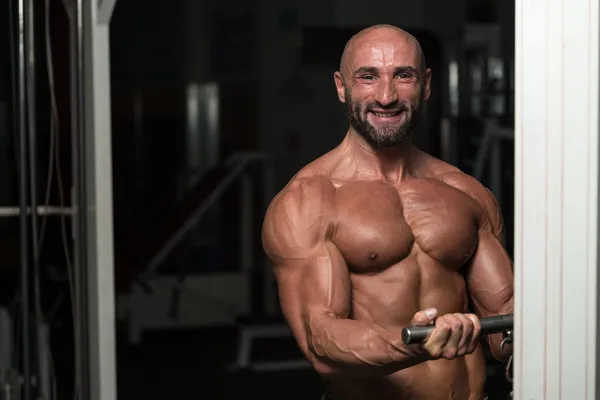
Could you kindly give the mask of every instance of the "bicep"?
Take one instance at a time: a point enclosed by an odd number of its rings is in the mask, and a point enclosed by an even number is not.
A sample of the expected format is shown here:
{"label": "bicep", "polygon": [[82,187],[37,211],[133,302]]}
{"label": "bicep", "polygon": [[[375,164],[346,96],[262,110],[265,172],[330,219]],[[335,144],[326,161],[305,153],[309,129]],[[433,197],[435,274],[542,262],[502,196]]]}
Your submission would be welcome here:
{"label": "bicep", "polygon": [[348,271],[345,261],[336,246],[329,241],[323,241],[315,246],[306,257],[296,258],[287,260],[281,259],[274,265],[279,294],[281,309],[301,347],[306,351],[308,346],[308,339],[320,325],[320,318],[347,318],[350,312],[351,285]]}
{"label": "bicep", "polygon": [[452,184],[469,195],[480,205],[479,236],[478,245],[474,255],[467,266],[467,283],[475,311],[481,316],[495,315],[512,311],[513,293],[513,272],[512,263],[504,247],[504,222],[500,208],[492,193],[477,181],[463,174],[455,174],[451,176]]}
{"label": "bicep", "polygon": [[467,282],[472,301],[476,312],[482,317],[512,312],[513,290],[513,272],[512,263],[501,241],[492,231],[481,231],[479,237],[479,241],[477,249],[467,268]]}
{"label": "bicep", "polygon": [[302,349],[307,350],[306,343],[321,318],[344,318],[348,316],[350,308],[350,278],[346,264],[339,250],[329,239],[329,204],[333,189],[330,183],[321,179],[309,181],[302,180],[295,183],[274,200],[268,211],[264,221],[262,241],[265,252],[273,265],[278,288],[281,309]]}

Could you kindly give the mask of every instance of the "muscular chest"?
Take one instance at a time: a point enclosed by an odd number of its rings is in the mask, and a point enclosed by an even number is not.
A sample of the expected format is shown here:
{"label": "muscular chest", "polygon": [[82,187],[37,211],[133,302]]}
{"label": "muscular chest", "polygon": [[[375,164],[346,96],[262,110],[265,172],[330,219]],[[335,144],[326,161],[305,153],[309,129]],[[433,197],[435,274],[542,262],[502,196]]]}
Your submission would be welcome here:
{"label": "muscular chest", "polygon": [[430,180],[411,180],[399,187],[395,187],[381,182],[356,182],[347,184],[337,189],[335,200],[336,219],[333,240],[344,256],[350,268],[357,272],[374,272],[396,264],[415,252],[422,252],[433,258],[443,265],[450,268],[460,268],[472,255],[477,244],[478,206],[469,196],[441,182]]}

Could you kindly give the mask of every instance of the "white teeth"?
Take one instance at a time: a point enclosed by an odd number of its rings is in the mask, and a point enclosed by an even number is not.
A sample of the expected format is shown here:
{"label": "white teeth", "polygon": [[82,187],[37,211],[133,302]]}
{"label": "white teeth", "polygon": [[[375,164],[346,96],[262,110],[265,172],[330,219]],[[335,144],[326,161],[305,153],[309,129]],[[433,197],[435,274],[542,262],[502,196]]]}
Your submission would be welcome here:
{"label": "white teeth", "polygon": [[395,116],[399,114],[399,112],[391,113],[374,113],[376,112],[372,113],[379,117],[390,117]]}

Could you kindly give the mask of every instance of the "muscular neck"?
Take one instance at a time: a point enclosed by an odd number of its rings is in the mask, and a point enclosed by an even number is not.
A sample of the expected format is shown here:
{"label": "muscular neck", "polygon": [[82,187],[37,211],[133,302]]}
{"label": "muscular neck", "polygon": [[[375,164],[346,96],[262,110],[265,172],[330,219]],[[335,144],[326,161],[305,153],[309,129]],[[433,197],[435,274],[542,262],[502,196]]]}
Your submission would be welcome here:
{"label": "muscular neck", "polygon": [[401,182],[410,171],[410,164],[414,148],[410,140],[396,147],[376,147],[369,143],[359,134],[351,128],[344,139],[343,144],[354,159],[360,169],[371,174],[378,179],[384,179],[393,182]]}

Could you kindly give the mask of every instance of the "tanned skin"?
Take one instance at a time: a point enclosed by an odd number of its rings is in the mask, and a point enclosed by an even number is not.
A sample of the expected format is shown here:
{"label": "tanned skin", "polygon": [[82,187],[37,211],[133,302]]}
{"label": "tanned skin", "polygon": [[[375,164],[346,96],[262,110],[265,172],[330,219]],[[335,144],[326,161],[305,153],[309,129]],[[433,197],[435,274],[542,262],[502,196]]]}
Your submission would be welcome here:
{"label": "tanned skin", "polygon": [[[493,195],[477,181],[455,168],[421,151],[412,145],[412,129],[423,101],[429,98],[431,71],[427,68],[419,45],[413,37],[398,28],[384,25],[364,30],[351,39],[345,49],[339,71],[334,76],[339,100],[349,105],[350,129],[340,145],[302,169],[273,200],[265,217],[262,240],[265,251],[273,264],[283,313],[301,349],[316,371],[329,381],[334,394],[344,400],[412,399],[417,400],[482,400],[486,374],[481,346],[479,318],[513,312],[513,268],[503,245],[503,219]],[[405,326],[435,324],[435,329],[423,345],[403,345],[400,332]],[[501,334],[486,337],[496,358],[504,362],[513,351],[510,347],[500,350]]]}

